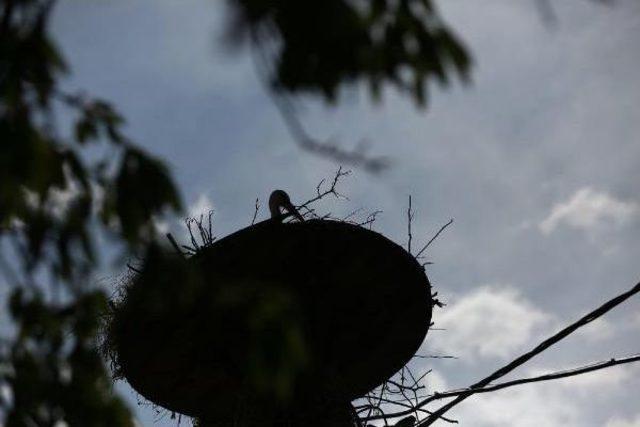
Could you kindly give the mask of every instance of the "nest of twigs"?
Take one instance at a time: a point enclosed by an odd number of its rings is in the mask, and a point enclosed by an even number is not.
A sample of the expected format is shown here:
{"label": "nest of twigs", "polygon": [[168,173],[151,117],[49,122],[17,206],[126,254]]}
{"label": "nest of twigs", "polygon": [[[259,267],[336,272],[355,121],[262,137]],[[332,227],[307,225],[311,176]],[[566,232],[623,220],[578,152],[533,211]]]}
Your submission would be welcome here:
{"label": "nest of twigs", "polygon": [[[156,405],[181,414],[215,421],[214,425],[226,425],[243,419],[246,425],[266,424],[351,426],[358,421],[350,402],[363,396],[402,368],[413,357],[428,331],[434,299],[423,266],[405,249],[361,224],[324,218],[298,222],[262,221],[217,241],[212,235],[210,221],[204,225],[202,219],[189,222],[193,245],[181,247],[169,236],[174,248],[151,245],[140,267],[133,267],[113,302],[106,324],[103,348],[117,377],[126,379],[137,392]],[[193,230],[202,238],[196,241]]]}

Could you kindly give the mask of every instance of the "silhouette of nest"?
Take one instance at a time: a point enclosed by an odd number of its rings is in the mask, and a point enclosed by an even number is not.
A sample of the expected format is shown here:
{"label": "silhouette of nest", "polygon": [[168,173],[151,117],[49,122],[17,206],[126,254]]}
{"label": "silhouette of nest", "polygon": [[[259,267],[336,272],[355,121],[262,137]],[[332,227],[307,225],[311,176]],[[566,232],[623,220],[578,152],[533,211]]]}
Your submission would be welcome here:
{"label": "silhouette of nest", "polygon": [[[115,378],[125,378],[143,397],[167,410],[224,424],[240,418],[305,425],[319,425],[317,419],[334,426],[358,425],[357,415],[350,403],[383,383],[409,361],[423,341],[429,327],[434,301],[424,269],[412,254],[370,228],[375,214],[359,222],[352,220],[353,214],[339,220],[318,216],[311,206],[298,206],[308,220],[302,222],[265,220],[218,240],[212,234],[211,214],[186,221],[192,245],[180,245],[170,236],[173,250],[156,245],[150,246],[140,266],[130,266],[130,272],[118,290],[106,321],[102,350],[110,362]],[[325,196],[318,185],[317,200]],[[335,179],[327,194],[335,192]]]}

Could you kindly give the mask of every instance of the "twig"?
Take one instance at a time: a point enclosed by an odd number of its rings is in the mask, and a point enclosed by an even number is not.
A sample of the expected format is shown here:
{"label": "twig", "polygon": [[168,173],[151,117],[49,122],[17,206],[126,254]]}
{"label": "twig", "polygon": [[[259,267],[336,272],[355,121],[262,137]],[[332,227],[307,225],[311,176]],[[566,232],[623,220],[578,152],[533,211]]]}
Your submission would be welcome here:
{"label": "twig", "polygon": [[[189,233],[192,246],[192,248],[185,247],[192,252],[196,252],[211,245],[217,238],[213,236],[212,225],[213,210],[209,210],[207,219],[207,223],[205,227],[204,214],[201,214],[199,218],[189,217],[185,219],[185,224]],[[191,228],[194,223],[200,238],[201,244],[199,244],[192,228]]]}
{"label": "twig", "polygon": [[256,198],[255,203],[255,207],[253,217],[251,223],[251,225],[254,225],[260,208],[259,200],[260,199]]}
{"label": "twig", "polygon": [[377,219],[377,215],[382,213],[382,211],[381,210],[377,210],[368,214],[367,218],[363,221],[356,224],[356,225],[363,226],[368,225],[370,230],[371,229],[373,224],[376,220]]}
{"label": "twig", "polygon": [[184,244],[180,246],[186,250],[188,255],[193,255],[197,253],[197,250],[194,248]]}
{"label": "twig", "polygon": [[420,257],[421,255],[430,245],[447,227],[453,223],[453,219],[450,219],[446,224],[441,227],[438,231],[427,243],[415,256],[416,259]]}
{"label": "twig", "polygon": [[316,187],[316,196],[295,207],[301,212],[303,216],[309,216],[318,217],[315,212],[315,210],[310,208],[309,206],[331,194],[337,198],[349,199],[337,191],[337,186],[341,178],[348,176],[352,173],[350,170],[343,171],[342,167],[340,166],[333,178],[331,185],[325,189],[322,188],[325,182],[325,178],[321,180]]}
{"label": "twig", "polygon": [[569,377],[583,374],[611,367],[618,365],[631,363],[640,361],[640,354],[630,356],[621,358],[613,358],[609,360],[597,362],[587,365],[575,368],[554,372],[533,377],[523,378],[491,385],[477,389],[469,389],[453,390],[434,394],[433,400],[454,397],[464,393],[471,392],[475,394],[491,392],[518,385],[530,383],[547,381]]}
{"label": "twig", "polygon": [[[434,393],[421,402],[422,407],[425,403],[429,403],[435,401],[459,396],[463,394],[480,394],[492,392],[519,385],[531,383],[548,381],[581,375],[591,372],[608,368],[619,365],[640,362],[640,354],[619,358],[613,358],[609,360],[597,362],[587,365],[570,369],[558,371],[533,377],[522,378],[486,386],[481,388],[467,388]],[[414,410],[406,410],[390,414],[386,414],[386,417],[398,418],[404,416],[412,414]],[[366,419],[366,421],[372,421],[380,418],[375,416]],[[399,406],[404,406],[398,402],[391,402]],[[437,411],[430,414],[435,415]]]}
{"label": "twig", "polygon": [[[502,377],[517,368],[582,327],[597,319],[640,291],[640,283],[637,283],[634,287],[627,291],[606,302],[599,307],[544,341],[530,351],[520,356],[508,364],[481,380],[469,387],[467,391],[462,392],[452,401],[444,405],[433,413],[434,414],[417,425],[420,427],[425,427],[433,424],[439,417],[464,400],[468,397],[475,393],[477,389],[483,388],[497,379]],[[418,406],[424,406],[432,400],[426,399]]]}
{"label": "twig", "polygon": [[185,220],[185,224],[189,233],[192,246],[196,251],[200,249],[200,247],[191,228],[192,225],[194,221],[194,218],[186,218]]}
{"label": "twig", "polygon": [[329,141],[321,142],[309,135],[299,118],[290,96],[283,94],[276,93],[276,89],[272,87],[270,80],[274,73],[273,68],[258,35],[255,31],[251,33],[257,49],[253,51],[252,59],[258,76],[262,81],[267,92],[282,118],[289,133],[298,146],[308,151],[341,163],[361,166],[370,173],[377,174],[388,168],[390,161],[384,157],[371,157],[366,152],[366,145],[358,144],[353,150],[346,150]]}
{"label": "twig", "polygon": [[460,359],[456,356],[448,355],[417,355],[417,354],[413,356],[413,358],[426,359]]}
{"label": "twig", "polygon": [[411,248],[412,240],[412,229],[411,231],[412,222],[414,215],[412,211],[412,197],[413,196],[409,195],[409,203],[407,211],[407,231],[408,237],[407,250],[410,255],[412,252]]}
{"label": "twig", "polygon": [[141,270],[138,269],[134,267],[129,263],[126,264],[126,265],[128,269],[136,273],[141,274]]}
{"label": "twig", "polygon": [[343,222],[350,222],[350,219],[356,215],[357,214],[363,211],[363,208],[359,208],[354,210],[345,216],[340,219]]}
{"label": "twig", "polygon": [[[407,411],[409,413],[416,413],[418,412],[429,415],[433,415],[431,411],[421,408],[416,408],[414,411],[414,407],[409,403],[382,398],[381,401],[388,404],[408,408]],[[361,412],[366,410],[373,409],[382,412],[381,408],[368,405],[361,405],[355,408]],[[368,417],[361,417],[359,421],[367,421],[375,419],[384,419],[384,415],[378,415],[379,418]],[[441,417],[442,420],[453,424],[457,424],[458,422],[450,418],[445,417]],[[389,418],[388,414],[386,417]]]}
{"label": "twig", "polygon": [[184,253],[181,250],[171,233],[167,233],[166,236],[174,248],[177,254],[183,257],[184,257]]}

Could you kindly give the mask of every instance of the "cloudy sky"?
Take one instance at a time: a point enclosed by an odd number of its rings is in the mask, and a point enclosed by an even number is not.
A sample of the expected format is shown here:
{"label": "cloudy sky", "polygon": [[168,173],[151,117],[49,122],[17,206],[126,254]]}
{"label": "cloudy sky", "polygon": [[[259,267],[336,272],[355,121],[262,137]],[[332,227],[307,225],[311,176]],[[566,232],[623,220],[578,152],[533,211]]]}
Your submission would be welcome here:
{"label": "cloudy sky", "polygon": [[[411,193],[415,210],[414,239],[424,242],[451,217],[456,221],[429,250],[429,277],[448,306],[434,314],[437,326],[447,330],[430,332],[421,352],[456,355],[458,359],[420,362],[415,369],[434,369],[427,379],[428,390],[438,391],[471,384],[565,324],[633,285],[640,276],[640,77],[640,1],[617,0],[612,7],[583,0],[554,1],[556,23],[543,21],[533,0],[448,0],[439,2],[443,15],[468,45],[475,58],[472,85],[434,89],[426,112],[388,89],[381,104],[372,104],[367,94],[354,88],[344,92],[339,108],[330,108],[312,99],[301,100],[302,119],[312,134],[348,145],[363,140],[370,141],[372,153],[391,157],[393,168],[378,177],[357,169],[342,187],[351,201],[325,205],[334,212],[347,212],[357,208],[383,211],[375,229],[399,243],[406,242],[405,208]],[[218,235],[223,236],[250,223],[256,197],[264,200],[275,187],[287,190],[295,202],[307,199],[320,179],[331,175],[338,165],[299,150],[292,141],[277,112],[259,82],[247,52],[231,54],[219,43],[224,15],[223,2],[199,0],[63,0],[57,8],[53,30],[74,72],[64,84],[71,89],[83,88],[114,103],[128,119],[127,133],[150,151],[167,160],[193,213],[213,207]],[[519,388],[469,399],[450,414],[464,426],[639,427],[640,415],[635,396],[640,395],[640,367],[628,366],[552,383]],[[587,362],[640,352],[640,302],[637,298],[515,373],[519,376],[574,366]],[[152,426],[156,417],[150,408],[135,407],[141,425]],[[121,382],[116,386],[135,405],[136,395]],[[154,425],[176,425],[165,417]],[[178,224],[166,224],[179,236]]]}

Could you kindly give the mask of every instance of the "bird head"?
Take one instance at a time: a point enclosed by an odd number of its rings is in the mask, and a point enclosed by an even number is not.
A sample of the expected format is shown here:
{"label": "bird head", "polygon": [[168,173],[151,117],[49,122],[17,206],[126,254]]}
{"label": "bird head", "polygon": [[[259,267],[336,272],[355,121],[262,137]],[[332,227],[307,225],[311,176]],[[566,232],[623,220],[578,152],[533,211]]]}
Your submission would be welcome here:
{"label": "bird head", "polygon": [[276,219],[281,221],[285,218],[281,210],[281,209],[285,209],[289,214],[295,216],[300,222],[304,221],[304,218],[302,216],[291,202],[289,196],[285,191],[281,190],[276,190],[271,193],[269,200],[269,207],[272,219]]}

